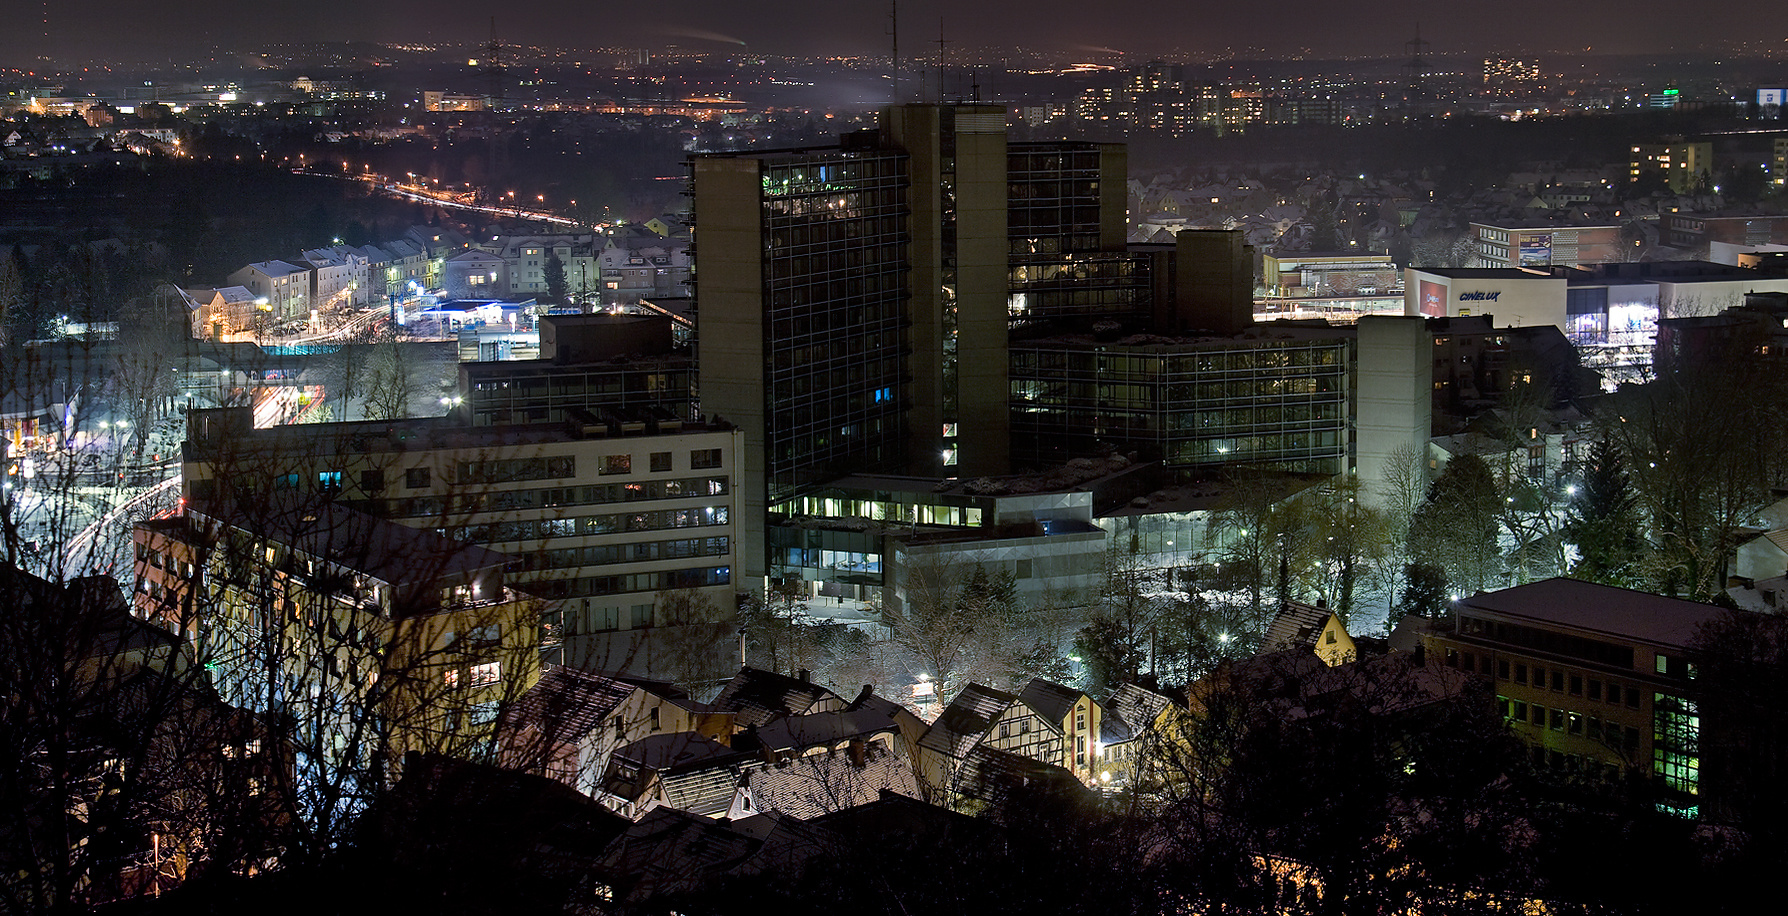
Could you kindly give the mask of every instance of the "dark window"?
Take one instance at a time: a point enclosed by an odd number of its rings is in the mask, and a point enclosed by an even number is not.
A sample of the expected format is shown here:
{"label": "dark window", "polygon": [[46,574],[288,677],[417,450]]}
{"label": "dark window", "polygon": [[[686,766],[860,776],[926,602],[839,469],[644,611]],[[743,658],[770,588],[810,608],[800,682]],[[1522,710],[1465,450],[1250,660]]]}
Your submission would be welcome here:
{"label": "dark window", "polygon": [[1602,693],[1602,684],[1599,680],[1593,679],[1588,680],[1588,691],[1587,695],[1590,700],[1601,701]]}
{"label": "dark window", "polygon": [[650,454],[650,470],[654,472],[664,472],[672,470],[672,453],[668,452],[654,452]]}
{"label": "dark window", "polygon": [[1573,674],[1569,680],[1569,693],[1577,696],[1581,696],[1583,692],[1583,677]]}
{"label": "dark window", "polygon": [[1503,680],[1508,680],[1510,677],[1510,666],[1508,661],[1500,659],[1497,662],[1497,678]]}
{"label": "dark window", "polygon": [[694,450],[690,452],[691,468],[696,469],[718,468],[722,466],[722,450],[718,448]]}
{"label": "dark window", "polygon": [[407,487],[412,489],[429,487],[431,483],[431,469],[425,466],[408,469],[405,475]]}
{"label": "dark window", "polygon": [[1555,691],[1563,691],[1565,686],[1564,673],[1554,668],[1551,672],[1551,689]]}
{"label": "dark window", "polygon": [[370,469],[361,471],[360,480],[360,487],[362,491],[370,494],[379,492],[384,489],[383,469]]}

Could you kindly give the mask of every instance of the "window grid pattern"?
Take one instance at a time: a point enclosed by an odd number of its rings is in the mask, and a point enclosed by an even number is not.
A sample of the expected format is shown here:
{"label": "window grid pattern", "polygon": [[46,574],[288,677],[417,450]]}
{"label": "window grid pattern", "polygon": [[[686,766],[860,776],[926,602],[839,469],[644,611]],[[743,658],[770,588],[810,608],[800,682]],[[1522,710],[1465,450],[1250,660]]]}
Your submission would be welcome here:
{"label": "window grid pattern", "polygon": [[764,290],[768,338],[766,376],[767,482],[773,502],[807,484],[846,471],[889,468],[901,461],[907,397],[909,236],[905,156],[894,151],[766,163],[763,179]]}
{"label": "window grid pattern", "polygon": [[391,499],[355,506],[369,511],[382,506],[383,512],[373,512],[389,518],[422,518],[496,511],[510,511],[726,495],[729,479],[723,475],[582,486],[487,491],[467,494]]}
{"label": "window grid pattern", "polygon": [[1100,235],[1100,185],[1101,153],[1097,147],[1063,144],[1037,146],[1014,144],[1008,146],[1008,237],[1013,255],[1050,254],[1072,251],[1097,251]]}
{"label": "window grid pattern", "polygon": [[1216,348],[1177,352],[1053,346],[1045,343],[1011,351],[1013,460],[1050,464],[1093,452],[1100,443],[1111,441],[1150,442],[1169,469],[1235,463],[1331,474],[1340,468],[1348,445],[1347,342],[1320,341],[1275,343],[1271,346]]}
{"label": "window grid pattern", "polygon": [[581,536],[695,527],[727,525],[729,513],[726,507],[701,508],[580,516],[560,518],[506,521],[436,529],[444,536],[480,544],[489,544],[535,540],[552,537]]}
{"label": "window grid pattern", "polygon": [[[694,372],[686,363],[650,367],[628,366],[605,371],[581,369],[573,371],[552,367],[533,369],[511,369],[512,364],[494,363],[492,368],[469,369],[468,401],[473,422],[477,426],[561,421],[571,409],[614,408],[629,414],[646,414],[661,410],[679,418],[694,419]],[[498,370],[508,370],[506,375],[497,376]]]}
{"label": "window grid pattern", "polygon": [[1065,254],[1053,258],[1029,257],[1009,268],[1008,316],[1012,322],[1027,322],[1069,317],[1129,315],[1147,301],[1146,290],[1150,279],[1146,261],[1123,254]]}

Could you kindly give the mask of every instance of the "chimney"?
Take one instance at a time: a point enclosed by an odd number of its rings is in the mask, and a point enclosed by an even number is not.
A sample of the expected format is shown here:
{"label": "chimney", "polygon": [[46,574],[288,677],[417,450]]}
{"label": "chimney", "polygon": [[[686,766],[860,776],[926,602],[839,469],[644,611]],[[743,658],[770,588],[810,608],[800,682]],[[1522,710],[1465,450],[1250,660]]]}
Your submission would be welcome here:
{"label": "chimney", "polygon": [[802,683],[810,683],[811,672],[805,668],[800,668],[797,673],[797,679]]}

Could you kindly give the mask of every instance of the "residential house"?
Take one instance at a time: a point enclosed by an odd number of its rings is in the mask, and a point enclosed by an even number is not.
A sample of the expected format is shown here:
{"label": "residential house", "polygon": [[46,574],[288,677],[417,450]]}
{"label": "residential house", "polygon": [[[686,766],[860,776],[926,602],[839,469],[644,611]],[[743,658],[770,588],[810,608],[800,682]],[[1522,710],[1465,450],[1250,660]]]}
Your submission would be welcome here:
{"label": "residential house", "polygon": [[275,325],[307,318],[312,307],[310,269],[278,259],[251,264],[231,274],[229,280],[231,285],[245,287],[255,295],[257,307],[267,313],[266,322]]}
{"label": "residential house", "polygon": [[508,295],[510,284],[508,276],[509,265],[499,254],[471,248],[445,258],[442,270],[441,285],[448,297],[455,299],[485,299],[498,298]]}
{"label": "residential house", "polygon": [[[1039,725],[1054,737],[1060,737],[1061,755],[1058,759],[1036,758],[1062,766],[1087,785],[1097,784],[1101,765],[1101,746],[1100,742],[1102,707],[1083,692],[1039,678],[1034,678],[1018,695],[1019,704],[1035,716]],[[1005,724],[1007,718],[1003,717],[1000,724]]]}
{"label": "residential house", "polygon": [[179,294],[189,310],[191,337],[196,340],[234,340],[250,333],[257,323],[256,295],[244,286],[229,286],[218,288],[201,287],[178,289]]}
{"label": "residential house", "polygon": [[681,690],[666,683],[605,675],[554,665],[546,667],[539,681],[501,714],[499,724],[498,763],[506,767],[546,775],[594,798],[616,749],[655,735],[691,733],[717,743],[729,743],[733,730],[733,716],[692,700]]}
{"label": "residential house", "polygon": [[387,242],[380,246],[387,256],[382,285],[374,284],[374,290],[381,290],[386,298],[395,297],[400,300],[407,299],[432,285],[429,261],[425,249],[412,240],[398,239]]}
{"label": "residential house", "polygon": [[1101,739],[1102,708],[1082,692],[1038,678],[1031,681],[1018,695],[975,684],[966,685],[918,742],[921,772],[929,789],[937,794],[951,791],[972,751],[981,745],[1060,767],[1088,786],[1105,782]]}
{"label": "residential house", "polygon": [[[1132,789],[1143,795],[1158,795],[1183,786],[1189,774],[1185,766],[1185,758],[1189,748],[1189,723],[1184,703],[1131,682],[1117,687],[1105,702],[1104,731],[1100,739],[1105,748],[1104,760],[1112,778],[1109,784]],[[1101,771],[1101,785],[1107,784]]]}
{"label": "residential house", "polygon": [[[9,898],[15,906],[47,910],[75,904],[85,907],[172,890],[193,870],[209,865],[238,870],[273,854],[273,837],[287,814],[278,804],[290,786],[293,759],[255,716],[221,702],[208,687],[198,657],[180,635],[134,617],[117,581],[101,575],[54,583],[13,567],[0,564],[0,596],[8,615],[0,656],[6,674],[8,742],[23,756],[14,760],[7,787],[9,801],[0,853]],[[54,831],[32,828],[53,821]]]}
{"label": "residential house", "polygon": [[1298,649],[1312,652],[1326,664],[1333,666],[1355,661],[1358,657],[1353,640],[1340,618],[1323,606],[1286,601],[1264,634],[1261,644],[1262,652]]}
{"label": "residential house", "polygon": [[746,666],[725,684],[712,702],[713,707],[733,713],[739,729],[764,725],[779,717],[808,715],[813,713],[841,711],[847,707],[847,702],[826,687],[812,683],[805,670],[793,677]]}
{"label": "residential house", "polygon": [[314,249],[303,251],[298,259],[311,268],[311,299],[314,309],[330,309],[361,305],[361,287],[365,273],[365,257],[355,250],[342,245],[327,249]]}

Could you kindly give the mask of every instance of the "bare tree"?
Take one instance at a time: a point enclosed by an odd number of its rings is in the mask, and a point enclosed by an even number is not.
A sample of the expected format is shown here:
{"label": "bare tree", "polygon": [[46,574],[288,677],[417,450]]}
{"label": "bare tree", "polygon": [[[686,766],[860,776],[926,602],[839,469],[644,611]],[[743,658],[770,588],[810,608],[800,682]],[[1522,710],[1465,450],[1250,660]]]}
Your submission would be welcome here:
{"label": "bare tree", "polygon": [[771,582],[762,595],[748,595],[739,613],[749,641],[759,654],[760,663],[769,670],[785,673],[814,669],[822,657],[825,626],[808,613],[804,583],[796,579]]}
{"label": "bare tree", "polygon": [[1010,572],[989,573],[984,565],[923,558],[903,569],[904,601],[884,612],[895,644],[913,654],[937,682],[940,696],[949,694],[969,682],[1004,683],[1007,666],[1013,655],[1015,582]]}
{"label": "bare tree", "polygon": [[744,664],[735,647],[736,622],[732,614],[722,612],[712,598],[696,589],[687,588],[659,592],[656,596],[657,638],[652,667],[693,695],[699,695],[733,674]]}
{"label": "bare tree", "polygon": [[367,419],[381,420],[400,419],[410,415],[410,404],[418,392],[418,380],[415,376],[412,361],[398,338],[391,336],[378,343],[369,359],[369,365],[366,371],[365,406]]}

